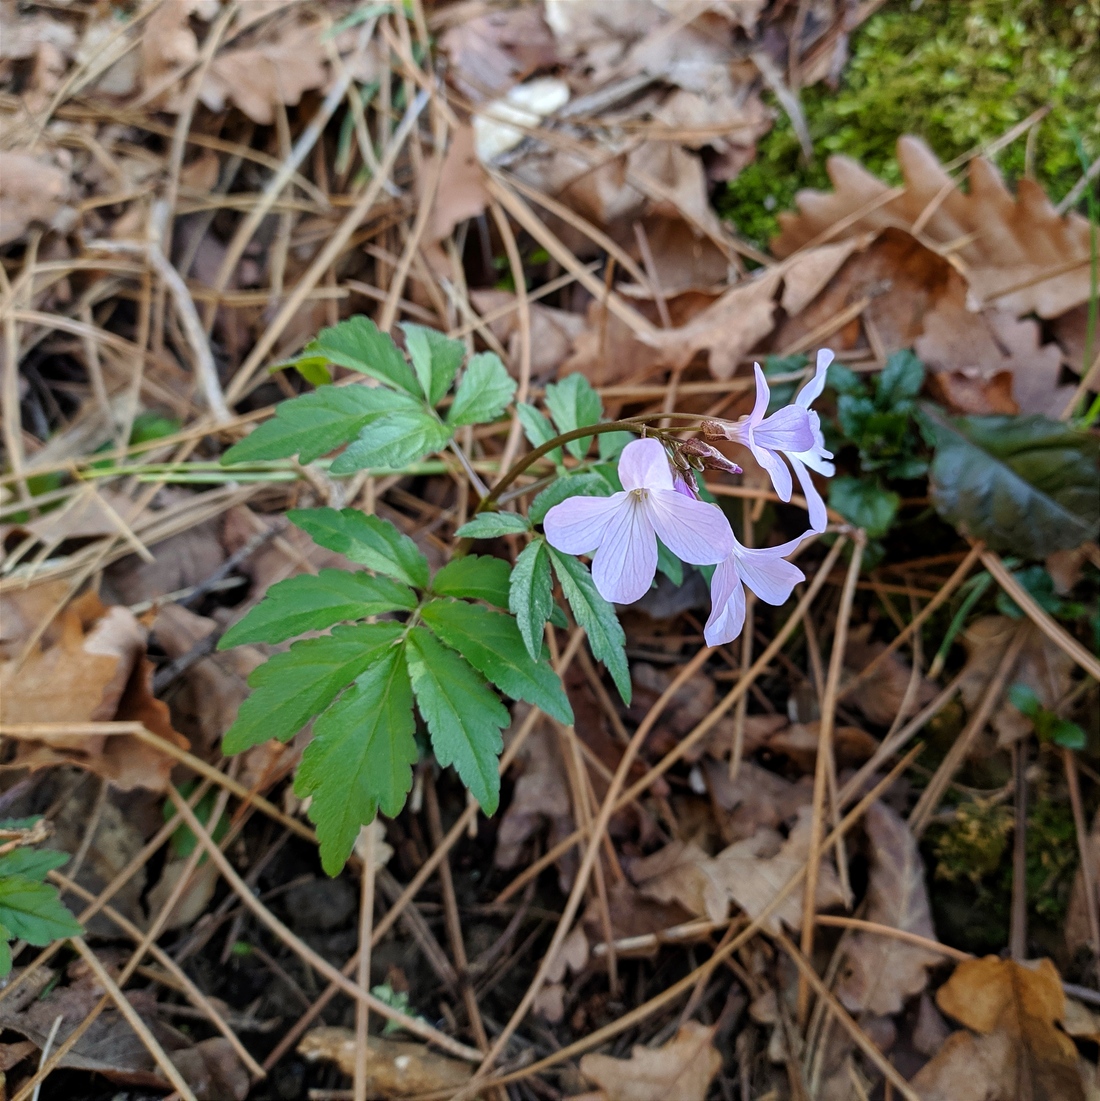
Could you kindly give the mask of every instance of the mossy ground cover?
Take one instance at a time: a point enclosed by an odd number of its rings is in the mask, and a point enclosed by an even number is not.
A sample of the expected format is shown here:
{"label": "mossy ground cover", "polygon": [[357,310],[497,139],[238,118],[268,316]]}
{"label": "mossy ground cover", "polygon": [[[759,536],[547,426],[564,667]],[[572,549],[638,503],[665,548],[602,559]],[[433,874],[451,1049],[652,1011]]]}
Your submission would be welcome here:
{"label": "mossy ground cover", "polygon": [[910,133],[923,137],[944,162],[1001,136],[1042,106],[1051,108],[1029,139],[1021,137],[996,155],[997,164],[1010,182],[1031,172],[1057,202],[1081,178],[1081,152],[1090,163],[1100,152],[1100,0],[924,0],[893,0],[858,29],[850,45],[851,54],[835,91],[823,84],[802,90],[801,99],[814,148],[814,161],[805,164],[790,118],[779,109],[775,128],[759,142],[757,158],[717,198],[718,208],[744,236],[764,245],[777,231],[776,212],[792,208],[798,188],[829,188],[825,159],[834,152],[849,155],[892,184],[901,181],[894,148],[899,134]]}

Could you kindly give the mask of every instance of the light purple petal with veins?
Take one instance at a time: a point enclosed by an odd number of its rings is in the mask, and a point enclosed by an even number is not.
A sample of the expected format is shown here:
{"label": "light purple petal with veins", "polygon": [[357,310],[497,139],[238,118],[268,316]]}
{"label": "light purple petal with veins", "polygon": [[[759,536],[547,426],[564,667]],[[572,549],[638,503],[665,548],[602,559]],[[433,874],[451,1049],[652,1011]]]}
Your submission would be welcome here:
{"label": "light purple petal with veins", "polygon": [[635,440],[628,444],[621,453],[618,469],[619,478],[624,490],[646,489],[673,490],[673,476],[664,447],[657,439],[649,438]]}
{"label": "light purple petal with veins", "polygon": [[751,445],[750,449],[757,462],[769,475],[776,493],[782,501],[789,502],[793,489],[793,483],[790,471],[775,452],[756,445]]}
{"label": "light purple petal with veins", "polygon": [[627,505],[615,514],[607,525],[599,548],[594,555],[592,563],[592,576],[597,589],[604,598],[612,603],[629,604],[641,598],[649,590],[656,572],[658,553],[654,529],[644,502],[631,496]]}
{"label": "light purple petal with veins", "polygon": [[744,624],[746,607],[745,595],[734,556],[730,555],[717,565],[711,584],[712,609],[704,628],[704,637],[708,645],[715,646],[730,642],[740,634]]}
{"label": "light purple petal with veins", "polygon": [[754,369],[756,385],[756,397],[754,407],[749,418],[750,425],[754,427],[764,420],[770,400],[770,389],[759,363],[754,363]]}
{"label": "light purple petal with veins", "polygon": [[779,451],[798,452],[813,448],[815,440],[809,414],[799,405],[785,407],[768,417],[753,429],[753,441],[756,445]]}
{"label": "light purple petal with veins", "polygon": [[817,355],[815,374],[799,393],[796,398],[796,403],[807,409],[811,404],[822,392],[826,383],[827,369],[834,359],[834,353],[828,349],[820,349]]}
{"label": "light purple petal with veins", "polygon": [[793,552],[806,536],[802,536],[779,546],[759,549],[750,549],[738,545],[734,552],[742,580],[761,600],[773,605],[781,605],[789,599],[794,586],[805,579],[803,572],[795,565],[785,560],[785,556]]}
{"label": "light purple petal with veins", "polygon": [[[813,531],[820,533],[826,529],[828,521],[826,508],[823,500],[813,483],[812,478],[807,468],[808,463],[800,456],[790,455],[789,458],[797,476],[807,503],[810,524]],[[830,468],[832,473],[832,464],[827,464]]]}
{"label": "light purple petal with veins", "polygon": [[544,517],[544,528],[548,540],[553,547],[567,554],[588,554],[600,546],[608,524],[617,513],[630,505],[629,494],[620,492],[608,497],[573,496],[552,507]]}
{"label": "light purple petal with veins", "polygon": [[718,507],[710,503],[689,499],[675,492],[651,491],[646,504],[654,529],[669,550],[685,562],[698,565],[719,563],[733,550],[734,538],[728,520]]}

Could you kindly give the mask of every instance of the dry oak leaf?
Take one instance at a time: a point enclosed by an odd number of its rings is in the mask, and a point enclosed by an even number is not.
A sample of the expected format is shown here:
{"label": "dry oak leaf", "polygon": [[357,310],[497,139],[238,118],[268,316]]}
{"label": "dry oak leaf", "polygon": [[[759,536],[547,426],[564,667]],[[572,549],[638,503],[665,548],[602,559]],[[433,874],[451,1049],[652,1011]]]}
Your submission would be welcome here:
{"label": "dry oak leaf", "polygon": [[860,239],[801,253],[787,261],[776,264],[735,285],[686,324],[675,328],[641,334],[638,339],[661,353],[661,362],[675,368],[686,367],[698,353],[707,352],[710,372],[717,378],[728,379],[734,374],[740,361],[773,329],[776,306],[782,304],[788,313],[816,296],[855,251],[863,246],[864,240]]}
{"label": "dry oak leaf", "polygon": [[[534,379],[552,375],[571,353],[574,340],[586,330],[586,322],[584,316],[535,302],[528,305],[531,331],[531,372]],[[508,312],[489,322],[488,327],[508,351],[512,363],[519,363],[520,310],[513,308]],[[516,296],[510,292],[490,289],[470,291],[470,300],[480,314],[487,315],[516,303]]]}
{"label": "dry oak leaf", "polygon": [[[0,721],[20,743],[16,758],[21,766],[33,769],[64,763],[76,765],[106,778],[123,791],[139,787],[165,791],[175,761],[130,734],[85,736],[66,732],[65,724],[106,721],[136,721],[182,749],[190,743],[172,729],[166,705],[151,695],[152,666],[145,657],[146,631],[129,610],[118,606],[106,607],[90,592],[64,609],[40,642],[21,663],[19,651],[0,663]],[[12,612],[17,622],[26,622],[18,607],[22,593],[0,599],[0,619]],[[12,734],[12,724],[57,724],[56,730]]]}
{"label": "dry oak leaf", "polygon": [[1065,997],[1058,972],[1048,959],[1026,964],[991,956],[961,962],[937,994],[937,1003],[943,1011],[980,1035],[979,1040],[957,1032],[912,1084],[928,1100],[942,1096],[957,1101],[960,1095],[934,1092],[926,1084],[938,1085],[936,1064],[949,1061],[958,1064],[967,1053],[986,1065],[989,1071],[987,1093],[974,1095],[986,1101],[1047,1101],[1084,1101],[1085,1095],[1078,1068],[1077,1047],[1059,1026],[1065,1019]]}
{"label": "dry oak leaf", "polygon": [[54,226],[63,213],[69,189],[69,176],[50,159],[21,152],[8,151],[3,154],[0,172],[0,245],[5,245],[20,238],[32,224]]}
{"label": "dry oak leaf", "polygon": [[[869,722],[882,727],[890,727],[900,715],[912,677],[912,669],[909,663],[895,651],[882,660],[868,676],[861,679],[857,689],[850,695],[842,696],[847,704],[858,709]],[[845,655],[846,675],[849,679],[865,668],[886,649],[886,644],[871,639],[871,625],[862,625],[850,633]],[[910,718],[934,697],[937,687],[922,676],[912,699],[901,718]]]}
{"label": "dry oak leaf", "polygon": [[657,852],[633,862],[630,869],[631,875],[642,893],[661,902],[677,902],[695,914],[716,923],[726,919],[729,903],[726,886],[717,872],[716,861],[710,857],[695,843],[674,841]]}
{"label": "dry oak leaf", "polygon": [[191,13],[199,6],[198,0],[172,0],[172,2],[158,5],[145,23],[141,36],[141,71],[143,88],[147,91],[159,85],[167,87],[170,83],[169,75],[195,61],[198,56],[198,42],[190,26]]}
{"label": "dry oak leaf", "polygon": [[[969,414],[1006,413],[1042,414],[1057,420],[1076,388],[1059,384],[1062,366],[1062,351],[1055,342],[1040,345],[1040,327],[1034,319],[1018,320],[1011,311],[990,307],[976,313],[968,309],[961,280],[955,282],[926,317],[925,330],[914,343],[914,351],[931,371],[945,398],[960,412]],[[1006,372],[1012,377],[1007,401],[995,384],[982,402],[958,400],[981,382],[991,385]]]}
{"label": "dry oak leaf", "polygon": [[847,219],[851,221],[839,232],[846,236],[887,227],[910,229],[920,221],[922,238],[937,247],[952,246],[952,255],[966,275],[974,306],[993,304],[1018,316],[1033,312],[1044,318],[1054,318],[1089,299],[1089,221],[1077,213],[1059,216],[1039,185],[1026,177],[1020,181],[1016,198],[1011,197],[995,167],[982,157],[970,162],[968,193],[961,192],[925,143],[909,135],[898,138],[897,155],[906,186],[892,199],[890,188],[849,157],[833,156],[826,163],[835,191],[830,193],[804,189],[795,198],[800,212],[778,214],[782,232],[772,241],[772,252],[783,258]]}
{"label": "dry oak leaf", "polygon": [[581,1073],[601,1088],[606,1101],[705,1101],[710,1084],[722,1066],[722,1057],[713,1042],[714,1030],[694,1021],[687,1021],[669,1042],[659,1048],[633,1047],[630,1059],[618,1059],[600,1054],[586,1054],[580,1061]]}
{"label": "dry oak leaf", "polygon": [[467,124],[461,124],[455,129],[444,158],[426,234],[426,241],[430,244],[447,238],[458,224],[483,213],[489,200],[485,182],[485,171],[476,154],[473,128]]}
{"label": "dry oak leaf", "polygon": [[[935,940],[922,859],[916,841],[904,820],[887,805],[877,801],[868,810],[864,823],[870,845],[870,875],[867,896],[867,920]],[[835,992],[847,1009],[879,1015],[898,1013],[907,999],[923,990],[928,981],[927,968],[942,962],[942,955],[885,935],[856,931],[847,942],[845,960]]]}
{"label": "dry oak leaf", "polygon": [[[398,1041],[372,1035],[367,1038],[367,1075],[368,1095],[373,1097],[398,1098],[445,1090],[457,1091],[468,1082],[472,1075],[472,1068],[465,1063],[430,1051],[424,1044]],[[356,1036],[353,1030],[336,1027],[318,1027],[307,1032],[298,1046],[298,1052],[309,1061],[322,1060],[335,1063],[345,1075],[354,1076],[356,1060]]]}
{"label": "dry oak leaf", "polygon": [[[785,840],[772,829],[761,829],[750,839],[733,843],[714,858],[714,873],[724,885],[729,896],[750,918],[757,919],[792,877],[805,868],[809,853],[812,809],[805,807],[800,810],[798,820]],[[781,932],[783,924],[795,931],[801,926],[804,888],[800,882],[763,923],[771,932]],[[846,900],[831,857],[825,856],[821,860],[815,903],[817,910],[843,905]]]}
{"label": "dry oak leaf", "polygon": [[306,25],[294,29],[277,41],[251,47],[223,51],[212,62],[200,92],[201,101],[211,110],[222,111],[227,100],[236,104],[250,119],[261,125],[270,125],[274,120],[274,107],[280,103],[287,106],[297,106],[304,92],[324,86],[327,78],[324,47],[320,28],[315,25]]}

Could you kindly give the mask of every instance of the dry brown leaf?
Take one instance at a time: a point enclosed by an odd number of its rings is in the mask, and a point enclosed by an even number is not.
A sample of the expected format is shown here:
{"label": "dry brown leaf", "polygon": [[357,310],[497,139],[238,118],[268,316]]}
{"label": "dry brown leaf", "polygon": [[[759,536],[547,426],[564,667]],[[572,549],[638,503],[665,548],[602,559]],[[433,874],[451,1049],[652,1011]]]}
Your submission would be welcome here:
{"label": "dry brown leaf", "polygon": [[[691,921],[697,916],[676,899],[664,904],[644,894],[625,879],[609,885],[607,892],[608,908],[613,939],[618,940],[640,938],[639,944],[624,953],[631,956],[655,956],[659,949],[658,936],[665,931]],[[606,934],[602,911],[597,899],[593,897],[583,914],[583,924],[589,941],[594,944],[603,943]]]}
{"label": "dry brown leaf", "polygon": [[24,523],[20,527],[34,535],[44,544],[55,546],[66,538],[88,538],[107,535],[120,535],[133,522],[134,502],[122,493],[96,487],[93,483],[86,483],[65,506]]}
{"label": "dry brown leaf", "polygon": [[555,42],[537,6],[520,6],[504,10],[489,10],[451,26],[439,39],[439,48],[449,59],[448,77],[474,103],[499,96],[537,70],[555,65],[558,60]]}
{"label": "dry brown leaf", "polygon": [[[846,704],[859,710],[869,722],[882,727],[889,727],[899,716],[912,675],[911,665],[895,651],[880,662],[872,673],[860,681],[858,689],[843,697]],[[845,658],[848,678],[857,674],[886,649],[886,644],[871,640],[871,626],[864,624],[850,632]],[[913,699],[901,718],[911,717],[933,698],[937,688],[922,675]]]}
{"label": "dry brown leaf", "polygon": [[[816,720],[807,724],[793,723],[780,730],[767,740],[767,746],[770,751],[787,757],[804,773],[812,773],[815,767],[820,741],[820,721]],[[872,756],[880,744],[878,740],[858,727],[847,725],[835,726],[833,733],[833,750],[838,766],[842,768],[861,764]]]}
{"label": "dry brown leaf", "polygon": [[966,368],[961,370],[932,372],[927,381],[931,397],[951,411],[965,415],[1016,415],[1021,410],[1013,397],[1013,374],[1006,369],[990,375],[978,368]]}
{"label": "dry brown leaf", "polygon": [[[991,956],[961,962],[937,994],[937,1003],[943,1011],[984,1037],[1003,1036],[1002,1061],[993,1078],[1012,1082],[1012,1092],[1004,1096],[1034,1099],[1058,1098],[1062,1101],[1084,1101],[1084,1093],[1077,1067],[1077,1051],[1071,1039],[1058,1027],[1065,1017],[1065,997],[1056,967],[1046,959],[1027,965]],[[950,1040],[936,1060],[957,1057],[956,1049],[966,1047],[965,1041]],[[980,1041],[973,1045],[976,1055],[983,1046]]]}
{"label": "dry brown leaf", "polygon": [[167,79],[170,74],[194,62],[198,56],[198,42],[189,24],[191,15],[200,0],[173,0],[173,2],[159,5],[145,22],[141,36],[141,71],[143,88],[147,90],[170,83]]}
{"label": "dry brown leaf", "polygon": [[[219,1037],[196,1044],[160,1018],[156,999],[146,990],[128,991],[125,996],[196,1093],[206,1101],[243,1101],[249,1089],[249,1077],[226,1039]],[[119,1085],[146,1089],[167,1087],[144,1043],[113,1004],[99,1015],[61,1060],[60,1067],[94,1072]],[[42,1049],[57,1017],[62,1017],[54,1039],[55,1048],[62,1043],[98,1002],[104,992],[84,962],[79,960],[68,968],[69,985],[58,985],[17,1012],[6,1002],[0,1009],[0,1025],[25,1037]]]}
{"label": "dry brown leaf", "polygon": [[304,92],[321,87],[326,83],[327,75],[321,29],[314,24],[294,28],[276,41],[256,46],[221,51],[211,64],[199,94],[205,106],[215,111],[223,110],[227,101],[232,101],[252,120],[261,125],[270,125],[274,120],[274,107],[278,104],[293,106],[298,104]]}
{"label": "dry brown leaf", "polygon": [[432,211],[425,239],[428,244],[447,238],[459,223],[482,214],[486,209],[488,194],[485,183],[485,172],[476,154],[473,127],[463,124],[454,131],[442,165],[439,183],[434,195]]}
{"label": "dry brown leaf", "polygon": [[[575,339],[586,329],[584,316],[535,302],[529,305],[531,332],[531,369],[533,378],[549,377],[569,356]],[[488,323],[488,327],[509,351],[512,363],[518,363],[519,349],[520,317],[518,310],[514,310]],[[515,303],[515,295],[506,291],[488,289],[470,291],[472,305],[483,315]]]}
{"label": "dry brown leaf", "polygon": [[1040,1096],[1022,1094],[1017,1091],[1012,1041],[1006,1033],[999,1032],[979,1037],[965,1031],[956,1031],[948,1037],[934,1058],[909,1081],[911,1087],[923,1101],[1017,1101],[1026,1097],[1040,1101]]}
{"label": "dry brown leaf", "polygon": [[721,760],[707,760],[702,765],[710,793],[716,804],[730,814],[726,824],[729,836],[736,840],[751,838],[760,827],[776,828],[796,813],[812,799],[812,782],[793,784],[776,773],[742,759],[735,779],[730,781],[728,764]]}
{"label": "dry brown leaf", "polygon": [[704,1101],[711,1082],[722,1066],[722,1057],[713,1043],[714,1029],[689,1020],[679,1030],[674,1038],[660,1048],[633,1047],[630,1059],[618,1059],[600,1054],[588,1054],[582,1057],[580,1067],[582,1074],[601,1088],[609,1101]]}
{"label": "dry brown leaf", "polygon": [[[950,293],[942,297],[926,318],[924,333],[913,343],[915,352],[935,374],[943,394],[959,412],[981,414],[993,412],[1043,414],[1056,420],[1074,392],[1073,386],[1059,386],[1063,352],[1054,342],[1040,346],[1040,328],[1034,319],[1017,320],[1012,312],[992,307],[977,313],[967,309],[963,287],[954,282]],[[987,387],[1007,371],[1013,380],[1007,400],[995,387],[984,402],[960,403],[965,384],[985,383]]]}
{"label": "dry brown leaf", "polygon": [[636,860],[630,867],[631,876],[642,893],[661,902],[677,902],[695,914],[715,922],[723,921],[727,915],[729,902],[726,886],[718,874],[715,860],[711,858],[695,843],[674,841],[652,855]]}
{"label": "dry brown leaf", "polygon": [[36,155],[10,150],[3,153],[3,170],[0,174],[0,245],[5,245],[20,238],[33,224],[56,227],[65,216],[65,203],[69,193],[69,178],[66,172],[45,155]]}
{"label": "dry brown leaf", "polygon": [[[1019,625],[1019,621],[1003,616],[984,616],[969,625],[961,637],[968,654],[959,688],[964,702],[970,713],[976,708]],[[1053,708],[1070,687],[1074,662],[1062,649],[1036,629],[1031,627],[1008,683],[1021,683],[1032,689],[1044,707]],[[999,744],[1006,745],[1028,735],[1032,729],[1032,722],[1005,699],[992,717],[991,725],[997,731]]]}
{"label": "dry brown leaf", "polygon": [[994,304],[1018,317],[1033,312],[1044,318],[1056,317],[1089,299],[1089,227],[1087,219],[1074,212],[1059,217],[1039,185],[1029,178],[1021,179],[1015,200],[1007,191],[996,168],[982,157],[970,162],[969,191],[964,194],[952,182],[929,148],[917,138],[905,135],[898,140],[897,155],[905,182],[904,194],[886,203],[882,201],[890,189],[849,157],[831,156],[826,164],[835,192],[802,191],[795,196],[800,212],[779,214],[782,232],[771,244],[777,256],[785,257],[857,212],[867,211],[842,231],[845,236],[891,226],[909,229],[923,219],[922,237],[940,247],[954,245],[953,255],[965,273],[976,304]]}
{"label": "dry brown leaf", "polygon": [[[866,920],[935,940],[922,860],[915,839],[904,820],[887,805],[877,801],[868,810],[864,823],[870,845],[870,868]],[[898,1013],[907,999],[923,990],[928,980],[926,969],[943,961],[942,955],[885,935],[855,931],[846,944],[845,960],[835,992],[847,1009],[880,1015]]]}
{"label": "dry brown leaf", "polygon": [[[812,810],[804,807],[787,839],[769,829],[761,829],[750,839],[734,843],[714,858],[714,874],[719,877],[731,899],[752,919],[759,916],[793,875],[806,866],[809,853]],[[844,904],[845,898],[831,856],[822,857],[817,885],[816,908],[820,910]],[[804,888],[800,883],[766,920],[765,927],[774,932],[781,932],[783,924],[795,931],[801,926]]]}
{"label": "dry brown leaf", "polygon": [[[5,638],[10,657],[0,662],[0,723],[13,724],[137,721],[183,749],[190,743],[172,729],[166,705],[151,695],[152,666],[145,657],[146,631],[129,610],[118,606],[106,607],[91,592],[64,609],[40,642],[20,664],[19,636]],[[99,774],[125,791],[139,786],[164,791],[175,761],[131,735],[83,735],[66,733],[63,728],[55,732],[19,735],[18,762],[31,769],[67,762]],[[28,616],[18,609],[26,598],[32,607],[42,607],[42,597],[17,593],[0,599],[0,617],[10,612],[17,623],[27,623]]]}
{"label": "dry brown leaf", "polygon": [[[472,1068],[467,1064],[430,1051],[424,1044],[397,1041],[372,1035],[367,1039],[367,1074],[368,1096],[397,1098],[443,1090],[459,1090],[472,1077]],[[321,1060],[334,1063],[349,1077],[355,1074],[356,1052],[356,1036],[354,1030],[335,1027],[319,1027],[308,1031],[297,1047],[298,1052],[309,1061]]]}

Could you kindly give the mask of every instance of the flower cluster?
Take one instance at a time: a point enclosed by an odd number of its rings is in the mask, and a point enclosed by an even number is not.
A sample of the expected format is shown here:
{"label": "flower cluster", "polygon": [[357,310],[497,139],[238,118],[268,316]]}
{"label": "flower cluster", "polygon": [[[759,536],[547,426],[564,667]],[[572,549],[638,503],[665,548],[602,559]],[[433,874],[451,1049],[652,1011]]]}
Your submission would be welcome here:
{"label": "flower cluster", "polygon": [[811,532],[779,546],[751,550],[738,542],[722,510],[698,498],[691,465],[739,469],[703,441],[688,441],[677,453],[675,470],[661,441],[651,438],[636,439],[623,449],[618,470],[623,490],[609,497],[572,497],[551,508],[543,521],[547,539],[554,548],[569,554],[592,554],[592,575],[598,591],[610,602],[625,604],[639,600],[649,589],[655,576],[658,556],[657,537],[685,563],[716,566],[711,585],[712,609],[704,631],[709,646],[733,641],[742,631],[746,610],[745,586],[766,603],[782,605],[805,574],[786,559],[809,533],[825,531],[826,508],[810,477],[809,469],[828,476],[834,472],[831,453],[825,449],[819,418],[809,407],[822,391],[833,353],[825,349],[818,353],[815,374],[790,405],[767,417],[771,391],[758,364],[755,368],[756,400],[752,413],[738,422],[706,421],[703,429],[708,438],[732,440],[748,448],[761,467],[766,470],[781,501],[791,500],[793,480],[784,457],[796,473],[807,502]]}

